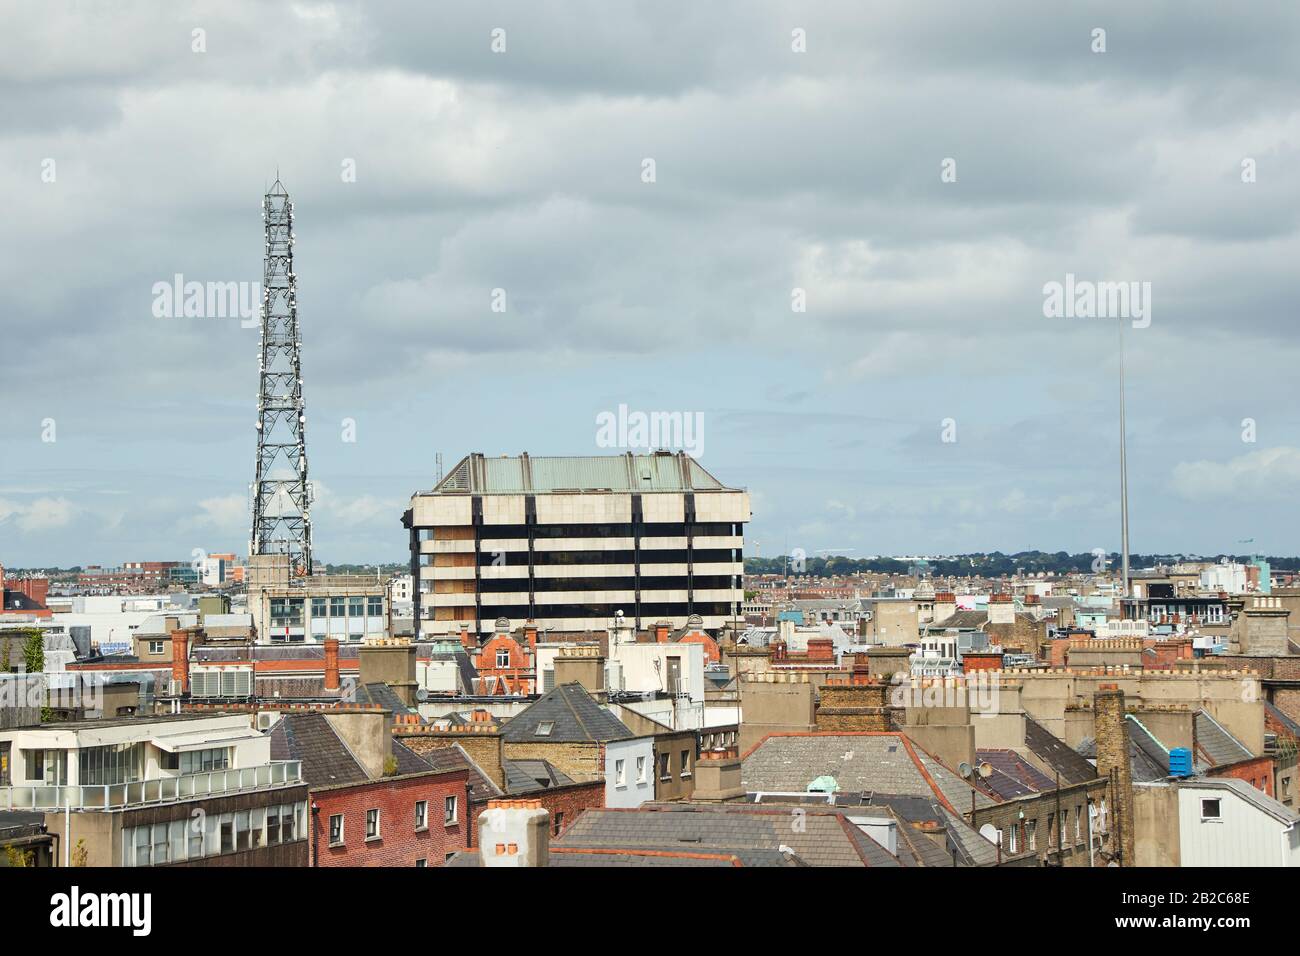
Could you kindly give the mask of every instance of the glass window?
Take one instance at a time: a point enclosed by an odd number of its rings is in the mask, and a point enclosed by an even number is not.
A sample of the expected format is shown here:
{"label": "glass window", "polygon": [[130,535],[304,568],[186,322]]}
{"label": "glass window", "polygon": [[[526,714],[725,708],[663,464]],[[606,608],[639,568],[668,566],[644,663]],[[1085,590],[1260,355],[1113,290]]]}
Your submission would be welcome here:
{"label": "glass window", "polygon": [[246,850],[250,848],[250,816],[248,811],[241,811],[235,813],[234,817],[235,821],[235,846],[237,850]]}
{"label": "glass window", "polygon": [[255,849],[264,845],[264,835],[267,812],[265,808],[256,808],[251,811],[250,818],[250,847]]}
{"label": "glass window", "polygon": [[186,831],[187,821],[183,819],[171,821],[168,825],[170,849],[170,856],[173,862],[184,862],[187,858],[187,835]]}
{"label": "glass window", "polygon": [[280,830],[280,809],[277,805],[267,809],[267,846],[273,846],[281,843]]}
{"label": "glass window", "polygon": [[133,829],[134,834],[135,866],[150,866],[150,829],[146,826],[141,826]]}
{"label": "glass window", "polygon": [[191,859],[199,859],[204,855],[203,848],[203,837],[204,833],[203,818],[198,816],[193,816],[186,823],[188,848],[187,857]]}
{"label": "glass window", "polygon": [[646,781],[646,758],[642,756],[637,758],[637,780],[640,784]]}
{"label": "glass window", "polygon": [[344,823],[344,818],[342,814],[330,815],[329,822],[329,845],[339,845],[343,843]]}
{"label": "glass window", "polygon": [[169,862],[169,828],[166,822],[152,825],[152,865],[160,865]]}
{"label": "glass window", "polygon": [[1219,798],[1208,799],[1201,799],[1201,816],[1203,820],[1208,820],[1212,819],[1216,820],[1221,818],[1221,803]]}
{"label": "glass window", "polygon": [[416,829],[424,829],[427,825],[427,801],[417,801],[415,804],[415,825]]}
{"label": "glass window", "polygon": [[374,617],[383,615],[383,600],[381,596],[369,596],[367,599],[367,611],[368,615]]}
{"label": "glass window", "polygon": [[313,597],[311,600],[311,613],[313,618],[324,617],[327,615],[327,600],[323,597]]}
{"label": "glass window", "polygon": [[689,764],[690,752],[687,748],[680,751],[680,773],[682,777],[686,777],[690,775],[690,762]]}
{"label": "glass window", "polygon": [[445,798],[444,826],[449,826],[454,825],[457,821],[457,796],[449,796]]}
{"label": "glass window", "polygon": [[364,598],[359,596],[348,597],[348,613],[350,617],[359,618],[364,616]]}
{"label": "glass window", "polygon": [[617,759],[615,762],[615,784],[621,786],[625,784],[625,761],[621,759]]}
{"label": "glass window", "polygon": [[281,838],[283,842],[290,842],[298,839],[298,808],[292,805],[284,805],[281,809]]}
{"label": "glass window", "polygon": [[376,809],[367,810],[366,839],[377,839],[380,835],[380,811]]}
{"label": "glass window", "polygon": [[220,851],[222,854],[233,852],[235,848],[235,837],[233,816],[230,814],[223,814],[220,823]]}
{"label": "glass window", "polygon": [[330,616],[335,617],[344,617],[346,614],[346,604],[345,597],[332,597],[329,599],[330,603]]}

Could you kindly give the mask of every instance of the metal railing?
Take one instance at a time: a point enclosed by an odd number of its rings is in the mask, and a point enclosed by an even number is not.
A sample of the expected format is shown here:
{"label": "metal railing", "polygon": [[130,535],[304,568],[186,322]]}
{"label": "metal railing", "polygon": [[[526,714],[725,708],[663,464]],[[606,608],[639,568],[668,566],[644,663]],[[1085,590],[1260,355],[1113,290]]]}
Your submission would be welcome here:
{"label": "metal railing", "polygon": [[30,786],[22,785],[0,788],[0,810],[61,810],[65,808],[82,811],[110,810],[181,801],[209,796],[224,795],[276,786],[286,786],[302,782],[301,761],[275,761],[255,767],[202,772],[122,784],[93,786]]}

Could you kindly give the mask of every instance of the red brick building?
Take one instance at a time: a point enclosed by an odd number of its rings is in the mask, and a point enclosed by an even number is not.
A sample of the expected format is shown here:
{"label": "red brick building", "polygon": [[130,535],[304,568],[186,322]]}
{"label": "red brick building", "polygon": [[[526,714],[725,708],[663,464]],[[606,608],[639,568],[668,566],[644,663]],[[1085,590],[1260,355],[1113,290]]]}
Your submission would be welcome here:
{"label": "red brick building", "polygon": [[529,695],[534,693],[535,679],[535,649],[537,637],[536,623],[530,622],[525,626],[522,642],[509,633],[499,632],[489,638],[478,650],[469,650],[479,675],[477,693],[487,695]]}
{"label": "red brick building", "polygon": [[273,759],[301,760],[303,777],[309,784],[311,866],[440,866],[454,852],[466,847],[471,823],[467,766],[438,768],[391,736],[391,713],[377,707],[288,713],[281,716],[270,733]]}
{"label": "red brick building", "polygon": [[467,846],[469,804],[466,785],[467,771],[420,772],[358,783],[310,789],[312,865],[321,867],[356,866],[368,867],[441,866],[450,855]]}

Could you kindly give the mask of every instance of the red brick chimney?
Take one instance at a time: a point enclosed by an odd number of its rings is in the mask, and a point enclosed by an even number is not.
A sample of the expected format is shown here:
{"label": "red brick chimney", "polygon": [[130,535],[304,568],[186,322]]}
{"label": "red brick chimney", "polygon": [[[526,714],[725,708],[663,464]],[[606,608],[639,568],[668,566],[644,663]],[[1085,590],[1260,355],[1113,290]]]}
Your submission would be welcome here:
{"label": "red brick chimney", "polygon": [[472,654],[478,651],[477,639],[471,637],[469,631],[467,624],[461,623],[460,640],[462,647]]}
{"label": "red brick chimney", "polygon": [[538,627],[535,620],[529,619],[524,626],[524,632],[525,640],[531,650],[535,655],[538,636]]}
{"label": "red brick chimney", "polygon": [[324,641],[324,689],[329,690],[338,690],[340,686],[339,661],[339,642],[337,638],[327,637]]}
{"label": "red brick chimney", "polygon": [[670,629],[670,624],[666,621],[658,621],[654,626],[655,642],[660,644],[667,643]]}
{"label": "red brick chimney", "polygon": [[828,638],[810,638],[807,643],[807,662],[833,662],[835,658],[833,639]]}
{"label": "red brick chimney", "polygon": [[189,633],[183,629],[171,630],[172,650],[172,680],[178,687],[177,693],[182,695],[189,694],[189,668],[188,663]]}

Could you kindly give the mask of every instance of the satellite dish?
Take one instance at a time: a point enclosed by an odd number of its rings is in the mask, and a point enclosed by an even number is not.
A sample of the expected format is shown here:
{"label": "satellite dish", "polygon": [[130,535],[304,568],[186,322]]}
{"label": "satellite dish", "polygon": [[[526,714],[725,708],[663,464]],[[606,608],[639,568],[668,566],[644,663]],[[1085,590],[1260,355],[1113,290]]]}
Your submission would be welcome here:
{"label": "satellite dish", "polygon": [[959,775],[964,779],[969,779],[972,775],[972,768],[970,764],[964,761],[958,764]]}
{"label": "satellite dish", "polygon": [[986,762],[982,762],[979,766],[978,771],[981,778],[986,779],[992,775],[993,769],[991,765]]}
{"label": "satellite dish", "polygon": [[979,831],[980,835],[995,845],[1001,845],[1001,833],[991,824],[984,824]]}
{"label": "satellite dish", "polygon": [[417,701],[422,702],[426,702],[429,697],[429,693],[427,689],[419,688],[416,692]]}

